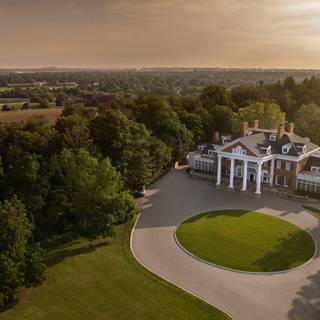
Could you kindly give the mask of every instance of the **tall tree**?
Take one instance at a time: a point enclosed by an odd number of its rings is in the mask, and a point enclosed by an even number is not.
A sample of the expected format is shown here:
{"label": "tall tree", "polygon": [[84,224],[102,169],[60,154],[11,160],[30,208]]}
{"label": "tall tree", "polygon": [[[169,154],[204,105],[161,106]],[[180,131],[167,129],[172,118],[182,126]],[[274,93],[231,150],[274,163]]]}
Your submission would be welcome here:
{"label": "tall tree", "polygon": [[296,132],[300,135],[309,137],[314,143],[320,144],[320,132],[319,128],[320,120],[320,107],[313,103],[308,105],[302,105],[299,109],[296,114],[295,120],[296,128]]}
{"label": "tall tree", "polygon": [[257,102],[251,104],[248,106],[239,110],[240,117],[242,121],[246,121],[251,122],[256,119],[260,121],[259,122],[261,128],[269,129],[278,127],[280,124],[284,124],[286,119],[284,111],[282,112],[280,107],[278,104],[271,102]]}
{"label": "tall tree", "polygon": [[[113,224],[127,220],[132,214],[134,210],[134,204],[129,194],[123,191],[123,187],[120,175],[111,164],[110,159],[105,159],[99,162],[98,160],[90,155],[88,151],[81,149],[78,152],[65,149],[60,154],[53,156],[50,162],[49,178],[51,183],[50,198],[48,205],[48,216],[52,218],[50,222],[57,223],[57,227],[71,230],[89,238],[104,237],[111,234]],[[121,221],[117,218],[121,216]]]}
{"label": "tall tree", "polygon": [[33,227],[28,219],[26,210],[23,204],[15,197],[5,201],[0,206],[0,308],[13,301],[16,290],[21,286],[35,286],[41,284],[44,279],[44,267],[41,256],[41,251],[38,246],[32,243],[32,231]]}

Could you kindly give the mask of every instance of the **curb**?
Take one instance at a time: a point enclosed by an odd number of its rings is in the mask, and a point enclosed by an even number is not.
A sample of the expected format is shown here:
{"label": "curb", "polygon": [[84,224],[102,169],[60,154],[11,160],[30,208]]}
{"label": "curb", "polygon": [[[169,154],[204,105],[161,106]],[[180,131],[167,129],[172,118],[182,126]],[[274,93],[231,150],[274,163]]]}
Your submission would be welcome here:
{"label": "curb", "polygon": [[[183,223],[191,218],[206,212],[201,212],[187,218],[183,220],[178,224],[175,227],[173,232],[173,236],[176,243],[180,248],[181,249],[190,256],[195,259],[210,266],[222,269],[227,271],[234,272],[242,274],[255,275],[277,275],[288,273],[302,268],[313,261],[317,255],[318,253],[318,246],[316,241],[312,234],[307,230],[303,229],[299,226],[291,222],[288,222],[298,227],[308,233],[312,239],[314,243],[315,247],[315,251],[312,257],[304,263],[303,264],[293,268],[285,270],[280,271],[264,272],[257,272],[243,271],[226,267],[209,262],[196,256],[182,246],[178,240],[176,234],[177,228]],[[271,216],[273,215],[271,215],[257,211],[257,212]],[[275,218],[277,218],[287,222],[289,221],[287,221],[278,217]],[[223,209],[226,210],[228,209]]]}
{"label": "curb", "polygon": [[133,250],[133,245],[132,247],[133,241],[133,234],[141,214],[140,212],[137,217],[133,227],[131,231],[130,238],[130,249],[132,254],[135,259],[140,265],[151,273],[155,275],[165,281],[169,283],[186,292],[196,298],[202,301],[208,305],[222,312],[232,319],[232,320],[236,320],[233,316],[219,307],[211,303],[197,295],[179,285],[178,285],[162,276],[158,274],[157,274],[143,264],[136,256]]}

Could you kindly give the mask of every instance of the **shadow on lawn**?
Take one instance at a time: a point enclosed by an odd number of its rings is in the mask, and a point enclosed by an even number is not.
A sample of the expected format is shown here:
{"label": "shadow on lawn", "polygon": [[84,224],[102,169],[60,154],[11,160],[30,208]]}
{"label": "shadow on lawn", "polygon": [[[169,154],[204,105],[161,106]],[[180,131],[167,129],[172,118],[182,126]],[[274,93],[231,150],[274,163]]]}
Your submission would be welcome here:
{"label": "shadow on lawn", "polygon": [[315,247],[313,239],[303,230],[298,230],[300,231],[290,232],[287,237],[280,238],[277,244],[271,252],[267,252],[264,256],[255,261],[254,264],[260,267],[262,271],[267,272],[286,270],[299,265],[293,265],[296,261],[300,265],[310,259],[313,255],[315,251]]}
{"label": "shadow on lawn", "polygon": [[45,265],[49,268],[57,264],[62,262],[67,258],[73,257],[82,254],[84,254],[92,252],[99,248],[109,245],[109,241],[104,241],[96,244],[90,244],[85,246],[74,248],[69,248],[59,249],[52,252],[48,254],[45,260]]}
{"label": "shadow on lawn", "polygon": [[292,309],[288,312],[289,319],[296,320],[313,320],[320,319],[320,270],[317,273],[308,277],[307,280],[309,280],[310,284],[302,287],[300,289],[297,293],[297,297],[292,301]]}
{"label": "shadow on lawn", "polygon": [[253,211],[247,210],[238,210],[232,209],[234,210],[222,210],[212,211],[204,213],[202,213],[198,215],[196,215],[183,222],[185,224],[187,224],[192,223],[204,218],[207,219],[213,219],[219,216],[237,217],[241,217],[241,216],[251,212]]}

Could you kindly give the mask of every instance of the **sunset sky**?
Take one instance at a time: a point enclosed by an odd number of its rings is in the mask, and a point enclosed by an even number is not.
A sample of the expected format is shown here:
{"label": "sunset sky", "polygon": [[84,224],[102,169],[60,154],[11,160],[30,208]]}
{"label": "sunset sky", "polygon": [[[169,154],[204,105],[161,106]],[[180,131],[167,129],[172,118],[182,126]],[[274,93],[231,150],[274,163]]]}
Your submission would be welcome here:
{"label": "sunset sky", "polygon": [[0,68],[53,66],[76,67],[192,67],[313,68],[320,69],[320,0],[133,0],[0,0]]}

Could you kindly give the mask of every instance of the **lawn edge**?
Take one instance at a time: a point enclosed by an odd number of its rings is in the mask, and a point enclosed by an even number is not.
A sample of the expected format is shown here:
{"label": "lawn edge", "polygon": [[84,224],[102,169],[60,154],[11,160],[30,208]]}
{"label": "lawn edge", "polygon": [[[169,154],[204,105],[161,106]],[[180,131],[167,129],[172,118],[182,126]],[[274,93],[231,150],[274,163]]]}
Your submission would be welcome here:
{"label": "lawn edge", "polygon": [[[308,233],[312,239],[314,243],[315,247],[315,251],[312,257],[308,260],[302,264],[296,267],[290,269],[279,271],[275,271],[267,272],[263,271],[259,272],[249,271],[244,271],[230,268],[207,261],[196,256],[182,246],[182,244],[178,241],[176,233],[178,227],[186,221],[198,215],[208,213],[206,212],[199,212],[187,218],[182,220],[181,222],[176,225],[173,231],[173,236],[176,243],[179,247],[181,249],[190,256],[195,259],[210,266],[222,269],[227,271],[234,272],[242,274],[257,275],[271,275],[282,274],[292,272],[306,266],[306,265],[310,263],[314,260],[318,253],[318,246],[316,241],[312,234],[307,230],[302,228],[296,224],[291,222],[288,222],[298,227]],[[264,212],[256,211],[256,212],[274,217],[282,220],[287,222],[289,221],[279,218],[281,217],[276,217]],[[228,210],[227,208],[222,210]],[[214,211],[220,211],[219,209]],[[237,210],[239,209],[234,209]],[[252,210],[247,210],[250,211]]]}
{"label": "lawn edge", "polygon": [[136,226],[141,215],[140,211],[136,218],[135,222],[131,231],[130,238],[130,250],[132,255],[137,262],[144,268],[152,274],[153,274],[163,280],[174,286],[196,298],[202,301],[208,305],[220,311],[225,314],[232,320],[236,320],[232,315],[221,308],[213,304],[208,302],[208,301],[188,290],[177,284],[158,274],[153,271],[142,263],[137,257],[134,252],[133,247],[133,236]]}

